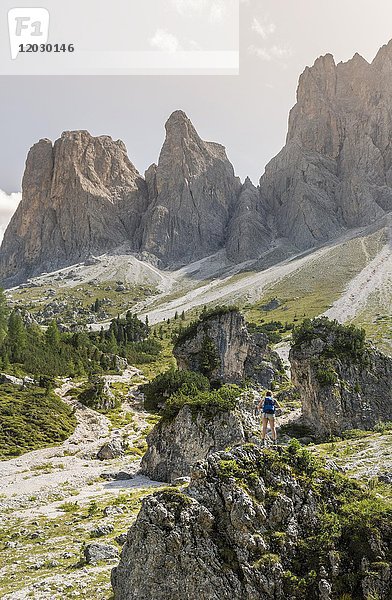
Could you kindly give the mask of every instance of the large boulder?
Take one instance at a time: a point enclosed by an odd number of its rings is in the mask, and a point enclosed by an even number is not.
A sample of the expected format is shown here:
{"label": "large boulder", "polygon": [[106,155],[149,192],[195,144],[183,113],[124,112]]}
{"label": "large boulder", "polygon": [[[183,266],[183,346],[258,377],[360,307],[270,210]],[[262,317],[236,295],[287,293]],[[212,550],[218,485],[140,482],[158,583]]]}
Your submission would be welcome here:
{"label": "large boulder", "polygon": [[290,352],[291,372],[293,382],[301,396],[304,421],[318,435],[340,434],[344,430],[359,428],[370,429],[379,422],[392,420],[392,359],[366,344],[363,332],[352,327],[346,327],[325,318],[320,318],[302,325],[294,337],[294,343]]}
{"label": "large boulder", "polygon": [[392,530],[388,509],[379,507],[373,516],[366,512],[361,520],[355,512],[345,512],[346,494],[355,494],[357,499],[369,501],[369,496],[341,474],[316,465],[305,450],[293,446],[286,450],[266,451],[249,444],[231,451],[213,454],[193,469],[189,488],[182,492],[174,489],[158,492],[144,500],[136,521],[129,531],[119,565],[111,572],[115,600],[232,600],[276,600],[329,599],[346,596],[364,600],[372,587],[384,598],[390,598]]}
{"label": "large boulder", "polygon": [[106,562],[118,558],[119,554],[118,550],[115,546],[97,543],[92,543],[87,545],[84,549],[84,555],[86,563],[94,565],[100,562]]}
{"label": "large boulder", "polygon": [[122,442],[120,438],[114,438],[103,445],[99,450],[97,454],[97,458],[102,461],[105,460],[111,460],[120,457],[124,455],[124,450]]}
{"label": "large boulder", "polygon": [[252,380],[267,388],[273,380],[279,380],[283,368],[281,360],[278,355],[269,348],[267,336],[261,333],[249,334],[244,318],[237,309],[223,308],[209,313],[198,322],[187,329],[180,337],[174,348],[173,352],[180,369],[188,369],[200,372],[207,376],[212,382],[227,383],[239,383],[245,380]]}
{"label": "large boulder", "polygon": [[204,411],[185,404],[173,419],[164,418],[158,423],[147,437],[148,450],[142,459],[141,472],[154,480],[172,482],[181,477],[188,476],[192,467],[197,461],[205,459],[209,453],[242,444],[253,438],[252,428],[254,425],[249,412],[239,407],[234,410],[213,410],[209,407]]}

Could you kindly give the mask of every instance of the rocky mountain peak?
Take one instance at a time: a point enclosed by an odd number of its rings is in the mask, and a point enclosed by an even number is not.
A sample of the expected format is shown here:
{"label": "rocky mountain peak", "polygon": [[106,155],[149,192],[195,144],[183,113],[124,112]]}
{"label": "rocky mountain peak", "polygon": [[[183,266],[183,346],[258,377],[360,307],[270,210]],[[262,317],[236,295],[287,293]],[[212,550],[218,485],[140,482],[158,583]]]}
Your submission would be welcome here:
{"label": "rocky mountain peak", "polygon": [[388,43],[382,46],[376,55],[372,63],[375,68],[383,70],[392,68],[392,38]]}
{"label": "rocky mountain peak", "polygon": [[28,155],[22,184],[23,194],[22,200],[8,227],[1,247],[0,262],[0,273],[3,278],[17,281],[27,275],[55,269],[70,263],[82,260],[91,254],[100,253],[126,242],[135,247],[141,212],[147,203],[147,190],[144,181],[127,156],[125,146],[122,142],[114,141],[108,136],[93,137],[86,131],[66,131],[54,144],[49,140],[43,139],[33,146]]}
{"label": "rocky mountain peak", "polygon": [[173,136],[181,136],[186,139],[187,138],[194,137],[199,138],[195,128],[190,120],[184,111],[180,110],[176,110],[171,114],[166,122],[165,127],[166,133],[168,137]]}
{"label": "rocky mountain peak", "polygon": [[157,166],[149,168],[147,184],[153,195],[149,208],[143,219],[142,251],[159,258],[164,265],[180,265],[216,252],[225,245],[227,227],[241,187],[239,179],[235,177],[234,169],[227,157],[224,149],[221,145],[203,141],[184,112],[176,111],[171,116],[166,124],[166,137]]}
{"label": "rocky mountain peak", "polygon": [[188,116],[181,110],[174,111],[166,123],[166,136],[157,164],[147,169],[144,180],[127,157],[125,145],[106,136],[93,137],[86,131],[66,131],[54,145],[48,140],[41,140],[29,152],[23,186],[23,199],[5,235],[0,255],[0,278],[5,286],[22,280],[25,276],[82,259],[92,253],[104,253],[127,242],[128,248],[164,267],[175,268],[224,250],[230,260],[237,263],[253,260],[264,266],[294,252],[314,247],[342,234],[347,228],[362,227],[380,219],[392,209],[392,153],[390,141],[392,134],[392,41],[381,48],[371,65],[357,53],[351,60],[337,64],[331,54],[322,55],[300,75],[296,103],[290,113],[286,146],[266,167],[257,189],[248,178],[242,186],[222,145],[202,140]]}

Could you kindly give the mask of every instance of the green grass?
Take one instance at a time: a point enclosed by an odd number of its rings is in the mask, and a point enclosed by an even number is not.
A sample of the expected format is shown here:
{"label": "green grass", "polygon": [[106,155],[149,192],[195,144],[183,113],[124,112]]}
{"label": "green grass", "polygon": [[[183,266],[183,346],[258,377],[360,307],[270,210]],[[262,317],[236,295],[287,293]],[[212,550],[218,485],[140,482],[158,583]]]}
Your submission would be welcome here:
{"label": "green grass", "polygon": [[[378,232],[366,238],[357,238],[332,249],[319,258],[312,259],[301,268],[286,276],[280,281],[270,286],[260,301],[244,310],[247,321],[257,323],[276,320],[291,324],[299,322],[306,318],[312,318],[321,314],[329,308],[341,295],[349,281],[353,278],[373,259],[383,246],[384,240],[384,232]],[[260,308],[274,298],[278,299],[281,304],[276,310],[265,311]]]}
{"label": "green grass", "polygon": [[53,393],[37,387],[31,387],[23,389],[10,385],[0,385],[0,459],[8,459],[28,451],[59,444],[72,434],[76,426],[76,420],[72,410]]}
{"label": "green grass", "polygon": [[[67,310],[72,316],[72,307],[81,307],[88,310],[96,299],[102,300],[106,298],[109,302],[104,304],[102,308],[109,316],[110,319],[132,308],[135,304],[157,294],[156,290],[153,286],[143,285],[129,285],[127,290],[123,292],[116,292],[117,283],[113,281],[81,283],[70,286],[59,285],[59,282],[53,281],[47,286],[33,288],[17,289],[10,294],[12,298],[15,302],[23,304],[24,307],[34,314],[40,311],[48,304],[56,300],[61,301],[66,300],[68,305],[66,311],[61,315],[63,318],[67,316]],[[49,299],[45,299],[48,286],[55,291],[55,295]]]}
{"label": "green grass", "polygon": [[365,331],[368,339],[372,341],[379,349],[388,355],[392,357],[392,316],[385,314],[385,306],[380,304],[381,300],[378,291],[368,297],[366,309],[358,314],[353,321],[354,325],[362,327]]}
{"label": "green grass", "polygon": [[[162,488],[142,488],[121,493],[117,496],[109,497],[99,497],[93,502],[76,505],[72,502],[63,503],[63,514],[52,518],[36,516],[30,521],[10,514],[0,530],[0,563],[2,567],[2,576],[0,580],[0,597],[45,581],[45,586],[50,586],[49,577],[56,577],[57,581],[53,585],[53,599],[66,598],[74,598],[77,590],[80,597],[109,598],[111,593],[110,572],[114,563],[102,564],[97,569],[83,563],[83,545],[91,542],[90,531],[103,521],[103,509],[109,506],[121,506],[123,512],[109,517],[114,526],[114,531],[104,538],[103,543],[113,544],[120,549],[114,538],[127,531],[135,519],[143,498]],[[10,541],[18,543],[15,548],[6,548],[5,544]],[[41,532],[37,540],[32,535],[37,531]],[[83,581],[84,588],[79,587],[79,581]],[[60,593],[59,588],[64,588]]]}
{"label": "green grass", "polygon": [[158,375],[176,366],[176,362],[174,358],[172,353],[173,349],[173,343],[169,337],[165,337],[164,339],[160,341],[162,345],[162,349],[160,354],[155,361],[147,364],[138,365],[138,367],[142,372],[145,377],[150,380],[154,379]]}

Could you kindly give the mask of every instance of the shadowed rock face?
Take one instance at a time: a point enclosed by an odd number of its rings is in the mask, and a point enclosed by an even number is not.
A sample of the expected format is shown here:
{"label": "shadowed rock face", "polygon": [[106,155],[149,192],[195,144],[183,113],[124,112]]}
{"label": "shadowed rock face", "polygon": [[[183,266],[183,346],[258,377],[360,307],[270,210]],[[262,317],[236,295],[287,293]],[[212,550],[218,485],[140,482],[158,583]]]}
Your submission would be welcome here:
{"label": "shadowed rock face", "polygon": [[321,318],[309,339],[295,344],[290,351],[292,381],[300,393],[304,420],[317,435],[340,434],[343,430],[358,429],[370,429],[378,423],[392,420],[392,359],[373,349],[365,347],[363,351],[355,355],[342,350],[337,334],[328,326],[323,325]]}
{"label": "shadowed rock face", "polygon": [[231,310],[220,314],[214,314],[201,321],[185,338],[177,343],[173,351],[178,364],[179,368],[202,372],[212,381],[216,381],[220,383],[239,383],[245,379],[251,379],[267,388],[271,385],[272,380],[279,379],[278,371],[282,370],[282,364],[279,356],[268,347],[268,338],[263,334],[249,334],[243,316],[236,310]]}
{"label": "shadowed rock face", "polygon": [[217,411],[215,415],[205,415],[201,410],[194,415],[190,406],[184,406],[172,421],[162,420],[147,437],[148,449],[142,459],[141,472],[156,481],[172,482],[181,477],[188,476],[192,468],[197,462],[206,458],[208,454],[247,442],[252,438],[252,427],[253,423],[250,417],[250,411],[253,406],[242,406],[238,410],[228,411]]}
{"label": "shadowed rock face", "polygon": [[259,258],[273,247],[273,233],[267,224],[267,216],[266,207],[263,203],[259,191],[252,183],[248,177],[242,188],[232,217],[228,229],[226,247],[227,257],[234,262],[242,262]]}

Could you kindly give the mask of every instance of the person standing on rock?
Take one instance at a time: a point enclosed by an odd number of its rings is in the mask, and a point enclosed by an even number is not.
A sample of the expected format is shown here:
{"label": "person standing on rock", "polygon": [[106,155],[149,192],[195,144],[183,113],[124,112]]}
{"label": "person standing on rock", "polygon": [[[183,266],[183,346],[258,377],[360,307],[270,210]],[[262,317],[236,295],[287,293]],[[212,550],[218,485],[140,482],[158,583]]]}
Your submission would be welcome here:
{"label": "person standing on rock", "polygon": [[260,398],[259,407],[262,411],[262,442],[264,446],[266,442],[267,429],[268,423],[271,430],[273,444],[276,446],[277,444],[277,437],[275,423],[275,419],[276,409],[280,408],[279,404],[275,398],[274,399],[270,390],[266,394],[264,399]]}

